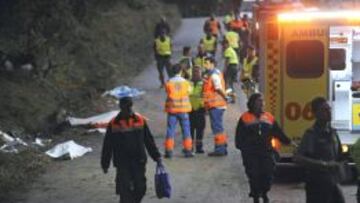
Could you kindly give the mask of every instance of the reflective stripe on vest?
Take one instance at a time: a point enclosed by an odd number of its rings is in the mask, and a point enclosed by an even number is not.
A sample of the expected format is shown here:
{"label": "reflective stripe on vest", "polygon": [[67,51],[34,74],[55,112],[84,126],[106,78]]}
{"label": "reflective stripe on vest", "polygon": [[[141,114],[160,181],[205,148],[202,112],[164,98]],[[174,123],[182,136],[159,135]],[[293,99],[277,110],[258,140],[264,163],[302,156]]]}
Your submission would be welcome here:
{"label": "reflective stripe on vest", "polygon": [[246,78],[252,78],[252,73],[254,65],[257,63],[258,58],[256,57],[253,58],[252,61],[248,62],[248,58],[247,57],[244,59],[243,66],[243,75],[244,73],[243,77]]}
{"label": "reflective stripe on vest", "polygon": [[261,123],[266,123],[270,125],[273,125],[275,121],[274,117],[269,113],[268,112],[264,112],[261,114],[259,119],[253,114],[249,112],[245,112],[241,117],[240,119],[243,121],[246,126],[248,126]]}
{"label": "reflective stripe on vest", "polygon": [[237,33],[233,31],[230,31],[226,33],[225,37],[228,41],[230,46],[233,48],[239,48],[239,37],[238,33]]}
{"label": "reflective stripe on vest", "polygon": [[206,78],[203,85],[203,92],[204,102],[205,108],[209,109],[219,107],[224,107],[226,106],[226,102],[224,98],[217,92],[212,81],[211,76],[213,74],[219,74],[221,81],[221,85],[224,92],[225,90],[225,81],[224,81],[222,73],[218,71],[214,71],[213,73],[209,75],[210,76]]}
{"label": "reflective stripe on vest", "polygon": [[169,37],[165,37],[165,40],[163,41],[160,40],[160,37],[156,39],[155,42],[157,54],[162,55],[160,56],[171,55],[171,41]]}
{"label": "reflective stripe on vest", "polygon": [[167,94],[167,98],[165,106],[165,111],[169,113],[186,113],[191,111],[191,106],[189,98],[189,93],[190,85],[188,81],[186,81],[174,82],[170,81],[165,84]]}
{"label": "reflective stripe on vest", "polygon": [[133,131],[143,129],[143,128],[145,124],[145,119],[140,114],[136,113],[135,114],[136,119],[132,118],[129,118],[129,120],[122,119],[118,121],[116,121],[115,117],[111,122],[111,132],[114,133],[130,132]]}
{"label": "reflective stripe on vest", "polygon": [[215,46],[216,38],[213,36],[209,37],[211,38],[209,40],[208,37],[207,38],[206,36],[202,38],[202,42],[204,46],[204,50],[207,51],[213,51],[215,50]]}

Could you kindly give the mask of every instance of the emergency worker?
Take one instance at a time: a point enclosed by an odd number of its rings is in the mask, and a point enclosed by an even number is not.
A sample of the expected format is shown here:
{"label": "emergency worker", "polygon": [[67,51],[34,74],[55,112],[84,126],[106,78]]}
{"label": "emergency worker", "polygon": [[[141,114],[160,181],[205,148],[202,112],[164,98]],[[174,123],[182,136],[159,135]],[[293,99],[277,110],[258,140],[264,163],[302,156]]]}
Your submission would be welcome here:
{"label": "emergency worker", "polygon": [[249,196],[254,199],[254,203],[259,203],[259,198],[263,198],[263,202],[269,203],[270,202],[267,194],[271,187],[275,165],[274,150],[271,144],[271,141],[274,136],[279,139],[282,143],[289,144],[291,143],[290,139],[283,132],[271,114],[263,111],[264,103],[261,93],[256,93],[251,95],[247,103],[248,111],[242,114],[237,125],[235,139],[235,144],[237,149],[241,150],[241,152],[246,174],[249,180],[250,190]]}
{"label": "emergency worker", "polygon": [[161,84],[160,88],[162,88],[163,87],[165,83],[164,76],[163,72],[165,67],[167,74],[169,78],[172,77],[172,73],[170,60],[172,52],[172,42],[170,38],[166,33],[164,30],[160,32],[160,36],[155,39],[154,46],[154,50],[155,58],[157,63],[157,67],[159,74],[159,79]]}
{"label": "emergency worker", "polygon": [[295,161],[306,169],[305,185],[306,195],[306,203],[344,203],[345,201],[339,185],[339,171],[341,163],[343,159],[341,144],[337,131],[331,127],[331,108],[326,99],[322,97],[315,97],[311,103],[312,112],[314,115],[316,120],[312,127],[306,130],[302,138],[301,143],[295,156]]}
{"label": "emergency worker", "polygon": [[233,83],[236,82],[237,78],[238,68],[239,63],[238,56],[234,49],[232,48],[227,40],[226,39],[223,43],[224,49],[224,57],[225,61],[224,66],[225,67],[224,71],[226,86],[226,88],[230,88],[233,89]]}
{"label": "emergency worker", "polygon": [[152,135],[144,117],[138,113],[133,112],[132,107],[133,103],[131,97],[124,97],[120,99],[120,112],[116,117],[112,119],[108,126],[104,140],[102,149],[101,164],[103,171],[106,175],[112,159],[113,164],[116,169],[116,194],[120,195],[120,203],[140,203],[146,191],[146,179],[145,174],[147,158],[145,150],[146,149],[153,160],[161,164],[161,156],[156,146]]}
{"label": "emergency worker", "polygon": [[239,34],[232,29],[231,28],[225,33],[224,40],[224,41],[227,40],[232,48],[235,50],[238,56],[240,55],[241,46],[241,42],[240,39]]}
{"label": "emergency worker", "polygon": [[210,18],[209,19],[205,21],[203,28],[204,33],[206,33],[210,32],[213,36],[217,38],[221,32],[221,25],[220,23],[216,18],[215,14],[211,14]]}
{"label": "emergency worker", "polygon": [[193,69],[191,84],[192,84],[192,91],[190,95],[190,100],[192,108],[192,110],[190,113],[190,117],[191,135],[194,143],[195,140],[195,152],[198,153],[204,153],[203,146],[203,139],[206,121],[205,116],[205,112],[203,96],[202,90],[203,90],[202,72],[200,67],[196,65]]}
{"label": "emergency worker", "polygon": [[165,143],[165,158],[172,158],[173,154],[173,150],[175,145],[174,139],[176,132],[176,125],[179,120],[182,131],[183,137],[183,153],[186,158],[193,157],[192,150],[192,142],[190,130],[190,123],[188,114],[191,110],[191,104],[189,99],[189,95],[191,91],[191,86],[189,82],[181,76],[181,66],[177,63],[173,68],[175,76],[169,79],[165,86],[167,97],[165,106],[165,110],[167,113],[167,129]]}
{"label": "emergency worker", "polygon": [[227,96],[225,90],[225,82],[222,75],[221,71],[215,68],[215,61],[213,57],[206,57],[205,59],[204,66],[206,70],[205,75],[203,87],[203,93],[205,109],[208,111],[210,117],[210,121],[212,132],[214,135],[214,142],[215,144],[214,151],[207,154],[210,156],[227,156],[227,136],[224,129],[223,122],[223,116],[227,106]]}
{"label": "emergency worker", "polygon": [[234,31],[238,33],[240,35],[241,32],[243,28],[243,22],[240,17],[239,15],[235,15],[235,19],[232,20],[229,24],[229,28]]}
{"label": "emergency worker", "polygon": [[199,44],[198,47],[198,52],[194,59],[194,64],[195,66],[199,66],[201,68],[202,72],[205,72],[204,63],[205,59],[207,56],[207,55],[205,51],[204,46],[203,44]]}
{"label": "emergency worker", "polygon": [[206,53],[212,55],[214,57],[215,57],[217,45],[217,38],[214,36],[209,32],[207,32],[205,36],[200,40],[200,44],[202,44]]}
{"label": "emergency worker", "polygon": [[250,95],[255,92],[256,92],[259,70],[258,62],[258,58],[256,55],[255,47],[249,46],[247,50],[247,56],[243,61],[242,69],[241,70],[240,79],[243,84],[242,85],[244,93],[249,96]]}

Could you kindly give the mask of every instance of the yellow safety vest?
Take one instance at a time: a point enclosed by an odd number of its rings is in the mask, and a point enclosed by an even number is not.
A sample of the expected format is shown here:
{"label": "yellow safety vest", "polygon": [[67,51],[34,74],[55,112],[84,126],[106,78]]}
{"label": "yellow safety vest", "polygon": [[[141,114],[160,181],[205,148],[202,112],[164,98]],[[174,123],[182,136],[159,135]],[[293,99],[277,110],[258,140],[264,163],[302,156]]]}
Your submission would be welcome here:
{"label": "yellow safety vest", "polygon": [[237,64],[235,65],[239,64],[239,62],[238,57],[236,52],[233,48],[229,46],[224,52],[224,58],[228,58],[229,62],[229,64]]}
{"label": "yellow safety vest", "polygon": [[196,66],[200,66],[202,71],[204,71],[204,68],[205,56],[196,56],[194,60],[195,67]]}
{"label": "yellow safety vest", "polygon": [[233,31],[230,31],[226,33],[225,36],[225,37],[229,43],[229,44],[231,47],[236,49],[239,48],[239,38],[240,40],[238,33],[237,33]]}
{"label": "yellow safety vest", "polygon": [[165,41],[161,41],[159,36],[155,41],[155,43],[157,54],[158,54],[162,56],[171,55],[171,39],[169,37],[165,37]]}
{"label": "yellow safety vest", "polygon": [[190,98],[190,102],[193,110],[197,110],[204,107],[204,101],[202,97],[203,87],[203,82],[201,81],[199,81],[195,83],[193,82],[191,83],[192,87],[192,91],[189,96]]}
{"label": "yellow safety vest", "polygon": [[252,73],[254,65],[257,63],[258,59],[259,58],[255,57],[249,62],[247,57],[246,57],[243,62],[243,73],[242,78],[247,78],[251,79],[252,77]]}
{"label": "yellow safety vest", "polygon": [[202,43],[204,46],[205,51],[210,52],[215,51],[215,47],[216,39],[214,36],[211,36],[209,40],[208,40],[207,36],[206,36],[202,38]]}
{"label": "yellow safety vest", "polygon": [[[182,57],[179,62],[179,64],[185,64],[186,66],[186,70],[182,70],[181,76],[187,79],[191,79],[192,77],[192,72],[193,64],[192,57],[182,56]],[[184,77],[186,76],[189,76],[189,78]]]}

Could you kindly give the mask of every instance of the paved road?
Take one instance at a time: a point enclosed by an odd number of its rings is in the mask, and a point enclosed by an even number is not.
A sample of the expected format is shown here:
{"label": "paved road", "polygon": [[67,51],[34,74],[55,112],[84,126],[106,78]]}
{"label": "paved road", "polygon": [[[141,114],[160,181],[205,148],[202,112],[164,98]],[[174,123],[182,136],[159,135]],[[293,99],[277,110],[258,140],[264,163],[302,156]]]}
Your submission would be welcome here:
{"label": "paved road", "polygon": [[[222,203],[251,202],[248,198],[248,184],[241,161],[240,154],[234,147],[233,140],[236,122],[241,112],[246,111],[244,96],[238,91],[239,99],[237,104],[229,106],[225,116],[225,126],[230,139],[228,157],[212,158],[202,155],[197,155],[192,159],[186,159],[181,156],[180,135],[178,137],[175,156],[172,160],[165,160],[165,165],[170,173],[173,187],[173,195],[171,199],[160,200],[156,199],[153,185],[154,163],[149,159],[147,175],[148,179],[148,189],[143,203],[159,203],[163,202],[180,203]],[[33,184],[30,192],[25,195],[20,202],[33,203],[62,203],[66,202],[73,203],[105,203],[118,202],[118,198],[114,194],[114,179],[115,173],[113,169],[106,175],[102,174],[99,164],[100,151],[102,140],[102,135],[90,135],[80,143],[84,145],[93,147],[94,151],[81,158],[71,161],[56,162],[50,166],[49,171]],[[165,93],[159,89],[155,64],[151,65],[136,77],[132,85],[146,90],[147,94],[140,100],[136,101],[136,109],[148,117],[150,126],[162,151],[163,151],[162,143],[165,132],[166,115],[163,111],[163,104],[165,97]],[[181,47],[185,45],[192,45],[194,53],[201,34],[203,19],[184,19],[182,25],[174,37],[174,43],[177,57],[180,53]],[[303,184],[299,183],[289,183],[285,184],[275,183],[269,195],[273,203],[290,203],[305,202]],[[352,186],[343,186],[347,202],[355,202],[356,187]],[[213,147],[213,140],[208,125],[205,141],[205,151],[211,151]]]}

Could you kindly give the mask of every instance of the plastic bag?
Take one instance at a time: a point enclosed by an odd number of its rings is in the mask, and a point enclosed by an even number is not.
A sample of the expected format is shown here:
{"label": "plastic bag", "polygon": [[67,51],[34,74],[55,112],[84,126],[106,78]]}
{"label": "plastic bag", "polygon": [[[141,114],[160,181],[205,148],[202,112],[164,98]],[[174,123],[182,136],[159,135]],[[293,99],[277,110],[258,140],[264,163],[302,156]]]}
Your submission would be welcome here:
{"label": "plastic bag", "polygon": [[157,164],[156,168],[155,179],[155,186],[156,194],[159,199],[166,197],[166,198],[170,198],[171,196],[171,188],[169,175],[166,171],[164,166],[161,164]]}

